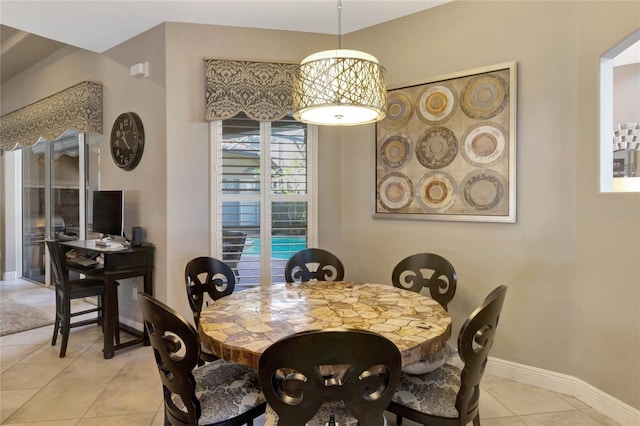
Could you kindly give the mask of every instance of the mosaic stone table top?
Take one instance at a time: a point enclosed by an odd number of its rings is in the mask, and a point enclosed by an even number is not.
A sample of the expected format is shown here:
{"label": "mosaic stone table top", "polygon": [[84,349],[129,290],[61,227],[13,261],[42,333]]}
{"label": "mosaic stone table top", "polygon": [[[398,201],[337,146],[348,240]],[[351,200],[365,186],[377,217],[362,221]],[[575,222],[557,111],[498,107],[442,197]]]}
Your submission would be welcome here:
{"label": "mosaic stone table top", "polygon": [[213,302],[202,310],[199,331],[203,347],[208,351],[224,359],[244,364],[257,369],[259,357],[264,350],[276,340],[297,332],[314,329],[343,328],[365,329],[381,334],[396,344],[402,355],[402,365],[407,366],[444,347],[451,334],[451,317],[437,302],[429,297],[388,285],[339,281],[335,282],[314,282],[298,284],[278,284],[268,287],[257,287],[237,292]]}

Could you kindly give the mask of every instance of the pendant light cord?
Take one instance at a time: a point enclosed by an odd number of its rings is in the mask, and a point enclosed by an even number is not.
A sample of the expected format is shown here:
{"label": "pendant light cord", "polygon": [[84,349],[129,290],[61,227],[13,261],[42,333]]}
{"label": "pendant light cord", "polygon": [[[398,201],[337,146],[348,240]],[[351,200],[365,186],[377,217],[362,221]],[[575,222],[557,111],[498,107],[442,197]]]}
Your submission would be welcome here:
{"label": "pendant light cord", "polygon": [[342,0],[338,0],[337,8],[338,10],[338,33],[339,49],[341,49],[342,48],[341,43],[341,34],[342,36],[341,29],[341,16],[342,4]]}

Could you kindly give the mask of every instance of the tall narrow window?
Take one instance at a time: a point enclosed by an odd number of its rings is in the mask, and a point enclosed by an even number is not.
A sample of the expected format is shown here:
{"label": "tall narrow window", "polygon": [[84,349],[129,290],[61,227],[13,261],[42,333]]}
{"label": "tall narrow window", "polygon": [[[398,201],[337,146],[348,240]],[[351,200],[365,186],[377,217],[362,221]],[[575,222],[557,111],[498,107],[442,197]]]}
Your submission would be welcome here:
{"label": "tall narrow window", "polygon": [[292,254],[315,243],[312,173],[313,139],[306,124],[300,123],[289,116],[274,122],[258,122],[240,114],[234,118],[212,123],[213,163],[212,171],[213,209],[212,228],[214,232],[212,253],[230,266],[236,275],[237,286],[244,287],[284,282],[284,266]]}

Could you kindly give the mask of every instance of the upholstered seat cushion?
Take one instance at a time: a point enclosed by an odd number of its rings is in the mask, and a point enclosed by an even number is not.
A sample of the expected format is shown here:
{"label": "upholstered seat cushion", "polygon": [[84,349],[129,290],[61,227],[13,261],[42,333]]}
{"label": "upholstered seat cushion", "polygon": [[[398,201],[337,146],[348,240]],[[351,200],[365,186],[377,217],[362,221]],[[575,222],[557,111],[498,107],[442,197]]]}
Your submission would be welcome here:
{"label": "upholstered seat cushion", "polygon": [[[357,420],[349,414],[342,401],[336,401],[334,402],[326,403],[322,405],[312,420],[305,425],[308,426],[324,426],[328,423],[331,413],[334,413],[334,418],[337,424],[347,426],[357,426],[358,424]],[[265,413],[265,419],[264,426],[277,426],[279,418],[277,414],[268,404]],[[384,422],[384,426],[386,426],[387,422],[385,417]]]}
{"label": "upholstered seat cushion", "polygon": [[461,371],[459,368],[449,364],[444,364],[443,366],[430,373],[419,375],[413,375],[402,373],[400,381],[393,398],[393,402],[423,413],[427,413],[443,417],[455,418],[459,416],[457,409],[455,407],[456,398],[460,385],[460,379]]}
{"label": "upholstered seat cushion", "polygon": [[[257,373],[248,367],[220,359],[206,364],[193,370],[193,374],[196,381],[196,395],[200,402],[202,410],[202,414],[199,420],[199,424],[210,424],[220,422],[236,416],[258,406],[266,401],[260,387]],[[172,395],[172,400],[176,405],[184,410],[184,406],[179,396]]]}

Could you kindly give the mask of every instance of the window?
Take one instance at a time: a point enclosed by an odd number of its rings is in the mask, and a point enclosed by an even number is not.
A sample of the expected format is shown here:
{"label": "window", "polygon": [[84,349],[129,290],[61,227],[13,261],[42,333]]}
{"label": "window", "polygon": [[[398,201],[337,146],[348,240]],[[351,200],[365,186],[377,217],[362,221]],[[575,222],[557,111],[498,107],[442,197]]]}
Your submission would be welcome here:
{"label": "window", "polygon": [[244,287],[284,282],[284,268],[287,260],[297,251],[315,244],[315,192],[313,180],[315,128],[296,121],[289,116],[275,122],[259,122],[248,118],[242,113],[233,118],[211,123],[212,147],[212,253],[231,267],[236,274],[237,280],[236,286]]}

